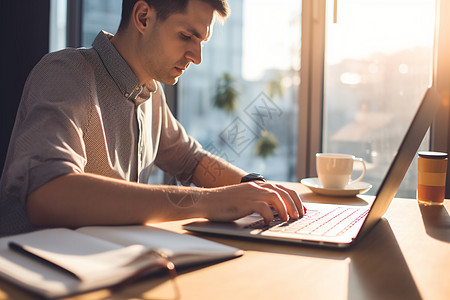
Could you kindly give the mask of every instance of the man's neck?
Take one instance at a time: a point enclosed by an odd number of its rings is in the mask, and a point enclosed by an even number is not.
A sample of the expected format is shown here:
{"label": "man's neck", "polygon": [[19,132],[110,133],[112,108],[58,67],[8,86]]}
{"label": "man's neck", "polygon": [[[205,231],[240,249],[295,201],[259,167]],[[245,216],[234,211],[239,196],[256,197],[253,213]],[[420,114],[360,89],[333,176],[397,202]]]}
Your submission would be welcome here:
{"label": "man's neck", "polygon": [[135,40],[132,36],[133,33],[123,33],[119,31],[109,40],[112,44],[127,63],[130,67],[138,79],[141,85],[146,84],[151,90],[155,85],[154,80],[145,75],[141,67],[137,53],[134,40]]}

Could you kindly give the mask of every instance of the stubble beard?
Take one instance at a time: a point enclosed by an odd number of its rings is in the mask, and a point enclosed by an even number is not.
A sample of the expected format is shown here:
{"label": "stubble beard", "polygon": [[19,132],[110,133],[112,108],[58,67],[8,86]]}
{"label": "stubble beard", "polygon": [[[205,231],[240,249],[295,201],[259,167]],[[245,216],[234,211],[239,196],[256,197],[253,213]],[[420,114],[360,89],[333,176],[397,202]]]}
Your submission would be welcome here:
{"label": "stubble beard", "polygon": [[166,68],[160,68],[156,67],[153,63],[149,62],[148,62],[145,67],[150,77],[155,80],[164,84],[170,85],[174,85],[177,83],[180,76],[175,76],[170,74],[171,70],[168,66],[167,70]]}

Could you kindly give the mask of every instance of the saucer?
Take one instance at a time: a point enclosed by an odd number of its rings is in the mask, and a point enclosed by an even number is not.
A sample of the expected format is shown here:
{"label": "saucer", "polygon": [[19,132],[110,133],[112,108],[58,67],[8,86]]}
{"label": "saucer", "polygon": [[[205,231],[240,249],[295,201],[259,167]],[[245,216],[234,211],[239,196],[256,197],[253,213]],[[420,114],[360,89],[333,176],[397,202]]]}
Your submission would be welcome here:
{"label": "saucer", "polygon": [[309,188],[314,192],[318,194],[330,196],[355,196],[358,194],[362,194],[366,192],[372,188],[372,185],[361,181],[353,183],[347,186],[342,189],[327,188],[323,188],[318,178],[306,178],[301,180],[301,183]]}

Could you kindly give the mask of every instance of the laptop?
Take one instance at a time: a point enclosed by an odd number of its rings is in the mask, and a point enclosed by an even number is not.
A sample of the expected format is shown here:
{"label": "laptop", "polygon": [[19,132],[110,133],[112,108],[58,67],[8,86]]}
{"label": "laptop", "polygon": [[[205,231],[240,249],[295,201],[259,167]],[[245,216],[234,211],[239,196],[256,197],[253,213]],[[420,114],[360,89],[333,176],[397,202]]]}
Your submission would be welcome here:
{"label": "laptop", "polygon": [[432,84],[427,90],[390,166],[377,192],[374,200],[370,206],[355,206],[319,203],[304,203],[308,211],[305,216],[297,220],[289,220],[284,222],[276,218],[268,225],[264,224],[262,217],[256,214],[244,217],[232,222],[222,222],[202,221],[192,222],[183,226],[186,230],[197,233],[215,234],[239,237],[277,241],[282,241],[300,244],[340,248],[349,247],[366,234],[380,220],[387,210],[399,187],[419,147],[441,104],[441,98]]}

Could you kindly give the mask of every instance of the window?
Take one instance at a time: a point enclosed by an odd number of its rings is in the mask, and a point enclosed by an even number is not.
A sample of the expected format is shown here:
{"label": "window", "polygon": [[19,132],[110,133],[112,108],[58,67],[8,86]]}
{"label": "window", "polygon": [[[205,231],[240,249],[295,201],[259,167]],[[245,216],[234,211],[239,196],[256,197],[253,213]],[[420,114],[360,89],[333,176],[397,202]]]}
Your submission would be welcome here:
{"label": "window", "polygon": [[100,0],[92,1],[84,0],[82,3],[82,26],[81,45],[85,47],[90,47],[95,38],[100,31],[104,30],[115,35],[120,22],[122,1],[112,0]]}
{"label": "window", "polygon": [[51,0],[50,5],[50,25],[49,52],[52,52],[66,48],[66,22],[67,8],[67,4],[66,0]]}
{"label": "window", "polygon": [[[371,183],[380,183],[385,174],[430,81],[432,69],[432,63],[435,9],[433,1],[424,0],[410,1],[399,0],[395,1],[374,0],[358,1],[349,0],[338,2],[337,24],[330,17],[333,12],[333,1],[327,0],[327,10],[325,47],[323,151],[351,153],[368,161],[368,170],[364,179]],[[413,164],[397,195],[414,199],[417,183],[417,166]],[[428,135],[423,146],[428,147],[429,142]],[[378,189],[378,185],[374,184],[373,193]]]}
{"label": "window", "polygon": [[263,173],[266,178],[280,180],[295,180],[297,121],[300,57],[301,17],[301,2],[297,0],[243,0],[230,0],[231,15],[224,26],[216,23],[212,39],[203,47],[203,62],[197,66],[191,65],[179,82],[178,117],[189,133],[199,140],[204,147],[211,152],[246,170]]}
{"label": "window", "polygon": [[[305,70],[304,78],[310,78],[308,93],[304,94],[302,101],[307,101],[313,116],[309,125],[310,134],[319,136],[309,140],[310,144],[308,156],[309,166],[303,170],[303,174],[314,174],[314,152],[336,152],[353,154],[365,159],[369,166],[364,180],[374,185],[370,193],[374,194],[386,172],[409,124],[430,81],[432,70],[435,6],[434,1],[419,0],[413,1],[397,0],[393,1],[377,0],[356,1],[352,0],[325,0],[308,4],[316,23],[305,24],[313,31],[307,42],[312,44],[309,70],[320,70],[320,72]],[[414,160],[396,196],[414,198],[417,181],[417,166]],[[429,139],[428,134],[421,147],[429,149]]]}

